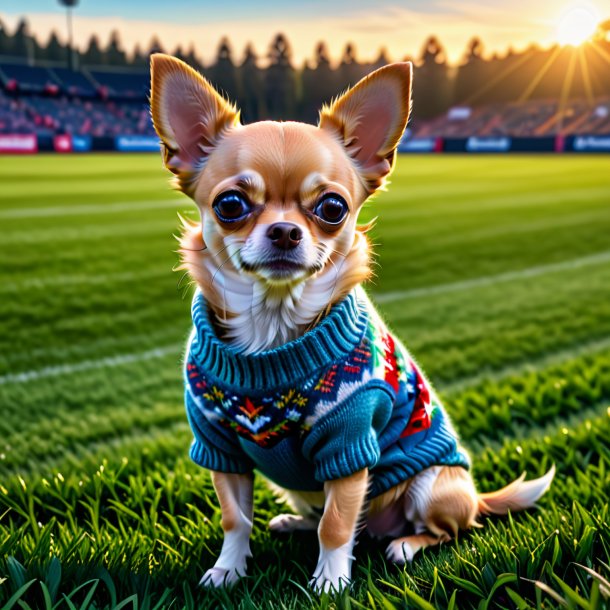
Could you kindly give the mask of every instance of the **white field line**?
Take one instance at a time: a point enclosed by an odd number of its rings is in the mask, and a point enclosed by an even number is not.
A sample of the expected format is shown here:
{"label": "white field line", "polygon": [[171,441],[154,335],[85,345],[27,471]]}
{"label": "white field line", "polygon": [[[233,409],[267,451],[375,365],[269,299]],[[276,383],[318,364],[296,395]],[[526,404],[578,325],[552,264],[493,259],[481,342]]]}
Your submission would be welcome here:
{"label": "white field line", "polygon": [[[92,285],[101,285],[114,282],[118,283],[127,282],[131,282],[138,283],[144,280],[159,278],[172,275],[171,268],[145,272],[119,272],[107,274],[71,274],[53,275],[46,277],[39,277],[27,278],[22,281],[18,282],[0,284],[0,293],[11,292],[32,289],[41,289],[53,286]],[[177,282],[180,276],[175,275]]]}
{"label": "white field line", "polygon": [[176,206],[187,203],[187,199],[175,199],[121,202],[114,202],[94,204],[75,204],[60,206],[17,208],[13,208],[0,210],[0,218],[10,219],[17,218],[35,218],[59,216],[66,216],[96,214],[107,214],[124,211],[142,210],[167,207],[171,205]]}
{"label": "white field line", "polygon": [[121,366],[132,363],[161,358],[171,354],[176,353],[183,347],[183,343],[177,343],[150,350],[143,352],[113,356],[95,360],[88,360],[73,364],[68,364],[46,367],[41,369],[19,373],[0,376],[0,385],[17,383],[17,384],[29,382],[44,378],[73,374],[95,369]]}
{"label": "white field line", "polygon": [[558,365],[581,356],[596,354],[610,349],[610,335],[602,338],[583,342],[573,347],[551,352],[524,362],[506,366],[499,369],[486,371],[467,376],[457,381],[435,384],[435,386],[443,395],[448,396],[481,383],[491,381],[496,382],[514,376],[520,376]]}
{"label": "white field line", "polygon": [[111,335],[91,341],[78,342],[68,347],[38,347],[22,352],[17,351],[13,353],[4,355],[7,370],[11,370],[33,359],[38,360],[44,359],[45,362],[52,363],[65,362],[68,357],[77,361],[82,358],[90,358],[95,354],[101,351],[114,355],[119,355],[123,352],[146,342],[150,346],[167,345],[176,338],[176,328],[174,324],[169,327],[160,327],[151,332],[132,334],[121,337]]}
{"label": "white field line", "polygon": [[[610,217],[610,209],[598,209],[583,213],[546,218],[532,221],[526,220],[516,223],[505,223],[501,225],[491,225],[486,228],[477,230],[470,230],[466,228],[461,228],[457,231],[449,225],[438,232],[438,238],[431,242],[435,246],[446,245],[455,243],[470,242],[474,240],[507,235],[528,233],[567,226],[569,227],[585,223],[590,224],[608,221]],[[414,224],[401,231],[397,226],[390,227],[384,230],[383,237],[394,236],[403,236],[412,239],[419,237],[427,233],[426,225]]]}
{"label": "white field line", "polygon": [[610,250],[592,255],[550,264],[531,267],[516,271],[512,271],[495,275],[485,276],[462,281],[429,286],[415,289],[374,294],[373,297],[376,302],[382,304],[403,300],[407,300],[466,290],[473,288],[488,286],[511,281],[531,278],[551,273],[573,270],[610,262]]}
{"label": "white field line", "polygon": [[[473,287],[485,286],[512,280],[533,277],[559,271],[581,268],[585,266],[610,262],[610,251],[605,251],[594,255],[543,266],[533,267],[519,271],[483,277],[465,281],[428,287],[409,291],[395,292],[378,295],[375,300],[380,303],[388,302],[469,289]],[[100,368],[118,366],[150,359],[163,357],[179,349],[183,344],[174,344],[144,352],[128,354],[81,362],[76,364],[69,364],[47,367],[37,370],[0,376],[0,385],[11,383],[22,383],[47,377],[51,377]],[[605,340],[600,344],[605,347]]]}
{"label": "white field line", "polygon": [[[569,201],[580,202],[584,196],[610,196],[610,189],[607,185],[574,189],[565,189],[557,191],[531,192],[524,192],[508,195],[489,196],[472,203],[468,201],[461,203],[452,201],[452,194],[447,195],[447,200],[451,203],[428,206],[424,208],[411,209],[412,206],[433,197],[420,196],[405,189],[401,205],[394,202],[385,202],[384,206],[392,208],[393,222],[397,222],[404,219],[408,221],[415,218],[437,217],[445,212],[452,216],[458,216],[464,213],[474,212],[478,214],[493,213],[499,210],[507,209],[553,205]],[[375,201],[368,203],[370,209],[375,210]],[[434,193],[434,188],[429,185],[426,188],[428,192]]]}
{"label": "white field line", "polygon": [[145,221],[140,218],[130,222],[114,222],[108,225],[104,224],[92,224],[88,223],[59,229],[44,229],[24,231],[13,231],[2,239],[1,246],[7,246],[11,245],[24,246],[39,246],[46,243],[53,242],[65,243],[74,241],[89,245],[91,241],[105,238],[147,236],[163,232],[169,235],[179,227],[177,216],[174,224],[167,220]]}

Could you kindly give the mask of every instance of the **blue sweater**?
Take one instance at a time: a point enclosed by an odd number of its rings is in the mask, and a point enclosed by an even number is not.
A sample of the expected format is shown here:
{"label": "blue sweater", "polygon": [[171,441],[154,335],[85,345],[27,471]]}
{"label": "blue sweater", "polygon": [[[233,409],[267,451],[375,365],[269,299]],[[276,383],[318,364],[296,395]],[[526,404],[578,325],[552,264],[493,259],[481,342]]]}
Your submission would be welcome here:
{"label": "blue sweater", "polygon": [[437,464],[469,466],[468,456],[459,444],[448,417],[430,386],[403,345],[390,334],[363,291],[357,289],[335,306],[322,321],[300,338],[278,348],[252,354],[242,354],[218,338],[212,325],[206,303],[200,292],[195,294],[192,310],[194,324],[185,359],[185,395],[187,415],[195,438],[189,454],[196,463],[208,469],[230,473],[245,473],[256,469],[284,489],[308,491],[322,490],[324,481],[348,476],[366,467],[372,476],[369,497],[374,497],[430,466]]}

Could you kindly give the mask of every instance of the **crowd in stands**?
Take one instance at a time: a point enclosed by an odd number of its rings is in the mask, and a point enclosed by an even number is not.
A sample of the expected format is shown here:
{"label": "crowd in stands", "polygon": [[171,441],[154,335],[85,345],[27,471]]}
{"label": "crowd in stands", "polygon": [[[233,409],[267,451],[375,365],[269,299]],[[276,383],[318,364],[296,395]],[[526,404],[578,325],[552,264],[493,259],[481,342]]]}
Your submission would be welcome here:
{"label": "crowd in stands", "polygon": [[[563,106],[558,102],[531,101],[526,103],[489,105],[477,108],[465,107],[454,109],[432,121],[411,121],[411,136],[420,138],[429,137],[457,138],[474,136],[545,136],[558,134],[610,134],[610,98],[595,101],[593,105],[584,101],[572,101]],[[93,99],[62,94],[56,95],[16,95],[12,92],[3,92],[0,88],[0,133],[49,135],[65,134],[100,136],[135,135],[155,135],[146,100]]]}
{"label": "crowd in stands", "polygon": [[[435,37],[429,37],[419,60],[415,60],[414,105],[410,128],[412,137],[537,136],[610,133],[610,60],[600,64],[600,53],[610,53],[610,39],[601,37],[583,55],[590,63],[595,87],[588,89],[579,81],[567,88],[571,95],[564,96],[563,75],[571,57],[569,47],[558,52],[558,60],[540,72],[538,65],[556,51],[533,50],[490,60],[482,58],[480,41],[471,41],[464,61],[453,74],[446,64],[443,47]],[[138,51],[128,60],[116,34],[105,52],[91,50],[79,56],[80,68],[72,69],[50,53],[52,40],[46,50],[48,57],[39,63],[15,51],[37,45],[36,40],[21,25],[10,38],[0,24],[0,52],[4,47],[12,49],[11,56],[0,56],[0,133],[34,133],[41,136],[67,134],[109,137],[120,135],[154,135],[147,104],[149,75],[146,57]],[[316,47],[314,61],[297,70],[291,63],[290,47],[285,36],[279,34],[272,43],[266,68],[260,68],[251,46],[246,49],[245,60],[239,65],[232,60],[230,43],[225,39],[221,42],[216,63],[203,67],[192,52],[183,58],[200,70],[222,91],[239,104],[245,122],[267,118],[315,121],[320,105],[369,72],[390,61],[383,53],[371,64],[357,62],[353,45],[348,45],[338,67],[332,67],[324,42]],[[530,71],[513,69],[527,58]],[[489,77],[501,69],[497,85]],[[150,51],[159,50],[159,44],[155,42]]]}
{"label": "crowd in stands", "polygon": [[610,134],[610,97],[588,101],[584,100],[569,100],[564,103],[560,101],[538,100],[519,103],[490,104],[480,107],[461,107],[453,108],[434,120],[416,123],[412,131],[413,137],[429,137],[462,138],[471,136],[490,137],[500,136],[523,137],[550,136],[560,133],[564,135],[579,134]]}
{"label": "crowd in stands", "polygon": [[102,71],[91,73],[70,70],[66,68],[45,68],[5,62],[0,64],[0,82],[5,90],[0,89],[0,133],[12,133],[16,134],[33,133],[42,136],[65,134],[100,136],[133,135],[154,135],[151,122],[145,94],[148,78],[147,72],[131,73],[117,73]]}
{"label": "crowd in stands", "polygon": [[50,136],[59,134],[87,135],[96,137],[126,135],[154,135],[148,108],[145,102],[122,102],[110,100],[96,100],[62,96],[57,97],[41,96],[16,96],[0,91],[0,133],[21,134],[34,133],[40,136]]}

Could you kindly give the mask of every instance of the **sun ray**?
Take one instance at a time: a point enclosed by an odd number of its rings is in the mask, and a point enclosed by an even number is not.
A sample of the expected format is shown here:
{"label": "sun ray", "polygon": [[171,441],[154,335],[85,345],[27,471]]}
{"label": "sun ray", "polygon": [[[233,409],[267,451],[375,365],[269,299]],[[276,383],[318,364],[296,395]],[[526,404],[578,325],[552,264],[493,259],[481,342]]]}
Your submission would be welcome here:
{"label": "sun ray", "polygon": [[594,42],[592,44],[591,42],[591,47],[599,54],[601,58],[609,64],[610,64],[610,54]]}
{"label": "sun ray", "polygon": [[584,52],[584,48],[582,47],[578,49],[578,57],[584,84],[587,100],[591,106],[594,104],[594,94],[592,86],[590,77],[589,70]]}
{"label": "sun ray", "polygon": [[556,47],[552,53],[518,99],[517,101],[521,103],[527,100],[550,68],[561,51],[560,47]]}
{"label": "sun ray", "polygon": [[509,66],[503,71],[498,74],[493,78],[484,86],[480,88],[465,100],[464,104],[469,104],[488,91],[523,65],[527,61],[531,59],[531,56],[526,52],[517,59],[513,65]]}
{"label": "sun ray", "polygon": [[563,83],[560,98],[558,109],[558,117],[556,122],[558,135],[562,135],[564,128],[564,119],[563,115],[570,90],[573,82],[573,78],[576,64],[576,53],[572,53],[570,57],[565,79]]}

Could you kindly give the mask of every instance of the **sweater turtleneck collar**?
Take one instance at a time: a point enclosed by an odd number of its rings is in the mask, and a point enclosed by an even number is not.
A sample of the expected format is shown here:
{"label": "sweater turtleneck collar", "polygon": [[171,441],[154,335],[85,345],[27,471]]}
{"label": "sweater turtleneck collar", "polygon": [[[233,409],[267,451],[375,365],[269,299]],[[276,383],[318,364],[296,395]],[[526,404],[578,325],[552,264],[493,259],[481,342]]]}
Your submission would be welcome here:
{"label": "sweater turtleneck collar", "polygon": [[329,313],[315,326],[297,339],[276,348],[254,353],[245,354],[219,339],[211,322],[209,308],[199,289],[193,298],[192,313],[194,328],[190,342],[189,359],[207,376],[214,377],[231,386],[259,390],[293,385],[296,381],[310,378],[320,370],[345,357],[361,342],[368,322],[368,314],[365,299],[359,299],[355,290],[333,306]]}

